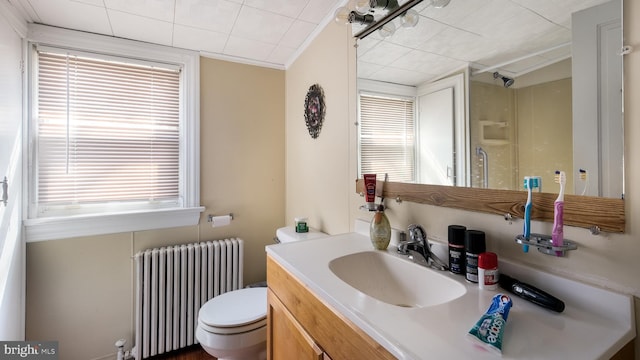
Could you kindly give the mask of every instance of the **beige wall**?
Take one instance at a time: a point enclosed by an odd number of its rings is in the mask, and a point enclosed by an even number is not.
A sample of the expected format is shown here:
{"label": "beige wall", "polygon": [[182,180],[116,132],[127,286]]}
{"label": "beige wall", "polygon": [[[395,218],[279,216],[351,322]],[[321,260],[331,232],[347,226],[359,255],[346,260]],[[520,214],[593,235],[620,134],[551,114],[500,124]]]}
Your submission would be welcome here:
{"label": "beige wall", "polygon": [[[201,204],[206,207],[198,226],[31,243],[27,244],[27,271],[26,338],[36,340],[59,340],[60,359],[114,359],[115,340],[126,338],[130,347],[133,343],[133,290],[134,286],[131,256],[140,250],[152,247],[235,236],[245,239],[245,284],[265,280],[265,255],[264,246],[271,243],[276,229],[284,223],[284,113],[285,73],[282,71],[201,58]],[[234,213],[234,221],[228,226],[214,229],[207,225],[206,214],[225,214]]]}
{"label": "beige wall", "polygon": [[[488,158],[489,187],[493,189],[515,189],[518,185],[516,180],[518,177],[512,169],[517,168],[517,158],[515,150],[517,146],[516,126],[517,118],[515,106],[515,89],[510,89],[490,83],[471,81],[470,86],[469,112],[471,153],[475,154],[476,147],[480,146],[487,152]],[[483,183],[483,168],[474,154],[471,158],[471,183],[473,187],[481,187]],[[481,132],[481,127],[484,121],[506,125],[502,127],[484,127],[495,132],[495,134],[490,132],[487,137],[493,139],[503,138],[506,143],[502,144],[491,143],[482,139]]]}
{"label": "beige wall", "polygon": [[[309,225],[331,234],[349,231],[350,225],[348,196],[355,191],[355,165],[351,164],[355,156],[351,151],[349,139],[353,136],[355,116],[348,116],[354,104],[351,94],[355,94],[355,51],[348,27],[330,23],[286,72],[286,216],[285,223],[292,226],[295,216],[309,216]],[[317,83],[324,89],[326,108],[326,117],[318,138],[312,139],[307,130],[304,119],[304,104],[305,96],[310,86]]]}
{"label": "beige wall", "polygon": [[565,171],[567,178],[565,192],[573,195],[573,157],[571,95],[571,79],[562,79],[517,89],[516,91],[518,158],[519,179],[530,175],[541,176],[543,189],[550,192],[557,192],[560,187],[554,183],[556,169]]}
{"label": "beige wall", "polygon": [[[566,194],[574,194],[573,183],[571,88],[571,78],[566,78],[515,88],[508,88],[492,83],[472,81],[470,85],[470,118],[471,148],[472,154],[479,144],[488,154],[489,184],[492,189],[523,189],[522,178],[531,175],[542,176],[543,189],[558,191],[558,185],[554,184],[555,170],[563,170],[567,173]],[[482,187],[482,168],[474,155],[471,170],[472,187]],[[489,141],[482,139],[481,127],[485,129]],[[483,126],[483,124],[494,123],[499,126]],[[497,143],[497,138],[504,139],[504,143]]]}

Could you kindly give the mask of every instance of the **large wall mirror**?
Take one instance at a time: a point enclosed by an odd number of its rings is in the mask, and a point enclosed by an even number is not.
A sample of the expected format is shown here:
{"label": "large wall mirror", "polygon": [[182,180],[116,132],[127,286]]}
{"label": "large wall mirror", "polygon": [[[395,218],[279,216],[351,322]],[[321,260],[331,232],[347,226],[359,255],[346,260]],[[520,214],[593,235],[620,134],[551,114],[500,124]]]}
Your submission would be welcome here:
{"label": "large wall mirror", "polygon": [[411,4],[401,1],[395,7],[412,6],[410,10],[394,11],[395,19],[388,20],[389,9],[374,8],[368,11],[386,26],[369,34],[370,24],[353,24],[354,35],[360,38],[357,43],[359,138],[359,174],[369,172],[390,173],[390,180],[398,182],[517,191],[523,189],[523,176],[541,176],[543,192],[558,193],[559,186],[554,182],[555,170],[567,173],[567,194],[622,199],[624,194],[623,161],[622,68],[622,0],[501,0],[479,1],[457,0],[413,0]]}

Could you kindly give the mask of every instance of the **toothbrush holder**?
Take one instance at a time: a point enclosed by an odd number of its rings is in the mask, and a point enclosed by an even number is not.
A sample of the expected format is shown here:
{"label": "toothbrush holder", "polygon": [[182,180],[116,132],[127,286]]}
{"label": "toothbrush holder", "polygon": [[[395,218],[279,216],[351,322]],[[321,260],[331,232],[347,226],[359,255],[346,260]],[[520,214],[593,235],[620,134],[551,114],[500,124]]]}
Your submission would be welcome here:
{"label": "toothbrush holder", "polygon": [[564,239],[562,246],[553,246],[552,241],[552,237],[549,235],[531,233],[528,239],[522,234],[516,235],[515,241],[519,244],[532,246],[537,248],[539,252],[549,255],[557,256],[562,257],[566,256],[568,250],[577,250],[577,244],[572,241]]}

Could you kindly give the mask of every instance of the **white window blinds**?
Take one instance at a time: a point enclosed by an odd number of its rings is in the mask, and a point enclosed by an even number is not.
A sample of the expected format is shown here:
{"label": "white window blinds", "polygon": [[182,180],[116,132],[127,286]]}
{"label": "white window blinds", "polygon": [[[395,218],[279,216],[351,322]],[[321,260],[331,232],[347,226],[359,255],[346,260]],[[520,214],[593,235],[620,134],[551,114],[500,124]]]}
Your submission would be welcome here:
{"label": "white window blinds", "polygon": [[373,173],[377,174],[379,179],[384,179],[384,173],[389,174],[389,181],[408,182],[415,182],[415,139],[414,100],[410,98],[377,95],[360,93],[360,127],[359,139],[360,145],[360,174]]}
{"label": "white window blinds", "polygon": [[38,215],[43,216],[80,213],[104,211],[104,207],[122,209],[145,209],[175,206],[180,202],[179,190],[180,124],[180,71],[174,68],[120,62],[62,52],[37,51],[37,103],[35,110],[37,133],[36,182]]}

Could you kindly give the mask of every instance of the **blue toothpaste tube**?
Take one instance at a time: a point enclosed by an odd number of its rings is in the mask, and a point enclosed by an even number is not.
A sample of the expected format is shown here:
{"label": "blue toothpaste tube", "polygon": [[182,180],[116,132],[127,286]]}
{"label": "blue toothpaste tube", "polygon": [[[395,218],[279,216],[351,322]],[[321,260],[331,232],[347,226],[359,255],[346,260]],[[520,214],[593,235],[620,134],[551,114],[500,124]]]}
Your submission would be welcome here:
{"label": "blue toothpaste tube", "polygon": [[502,355],[502,340],[504,329],[509,312],[512,305],[512,301],[510,297],[504,294],[498,294],[493,297],[492,302],[489,308],[469,331],[467,335],[474,341],[489,350],[498,354]]}

